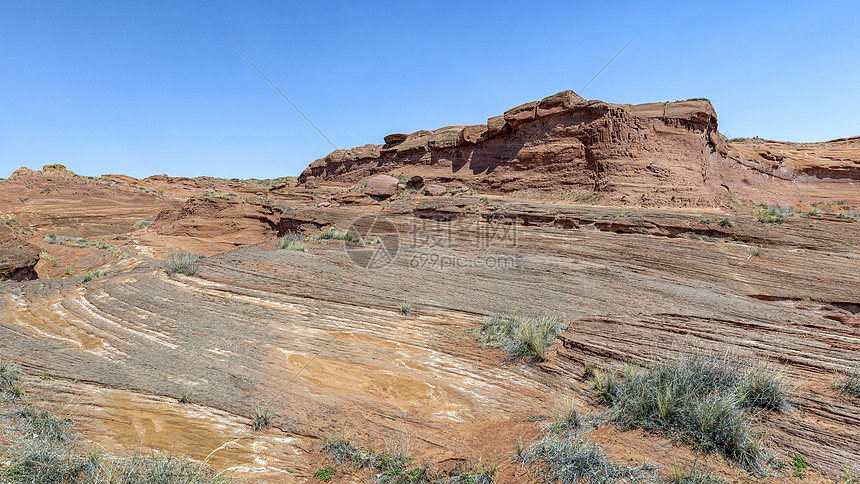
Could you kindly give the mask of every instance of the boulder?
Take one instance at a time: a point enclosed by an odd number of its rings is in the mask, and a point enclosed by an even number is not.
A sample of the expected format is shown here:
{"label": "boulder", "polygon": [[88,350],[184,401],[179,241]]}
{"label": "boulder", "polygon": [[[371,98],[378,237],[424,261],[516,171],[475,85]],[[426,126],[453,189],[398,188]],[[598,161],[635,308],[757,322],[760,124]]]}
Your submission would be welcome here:
{"label": "boulder", "polygon": [[305,184],[304,184],[306,189],[316,189],[315,176],[308,176],[305,180]]}
{"label": "boulder", "polygon": [[270,191],[274,191],[286,188],[286,183],[280,183],[270,187]]}
{"label": "boulder", "polygon": [[428,130],[421,130],[407,136],[405,140],[394,148],[398,154],[406,154],[418,152],[424,152],[429,151],[429,142],[432,132]]}
{"label": "boulder", "polygon": [[538,103],[535,117],[540,118],[557,114],[562,112],[571,110],[574,104],[585,100],[572,90],[566,90],[545,98]]}
{"label": "boulder", "polygon": [[411,177],[406,183],[406,188],[418,190],[424,187],[425,183],[423,177],[417,175]]}
{"label": "boulder", "polygon": [[384,137],[384,142],[387,144],[396,144],[405,141],[408,135],[401,133],[393,133],[395,134],[390,134]]}
{"label": "boulder", "polygon": [[536,109],[538,104],[537,100],[532,102],[526,103],[506,111],[503,116],[506,123],[513,127],[515,127],[521,124],[535,120],[536,114]]}
{"label": "boulder", "polygon": [[425,195],[430,196],[441,196],[448,192],[445,186],[437,184],[430,184],[425,186],[425,190],[424,191]]}
{"label": "boulder", "polygon": [[368,180],[365,190],[365,194],[374,197],[389,197],[396,194],[399,186],[399,180],[393,176],[385,175],[376,175]]}
{"label": "boulder", "polygon": [[503,116],[499,115],[488,119],[487,124],[487,136],[490,138],[506,133],[510,131],[510,125],[507,124]]}
{"label": "boulder", "polygon": [[487,138],[488,134],[488,125],[471,125],[463,127],[461,134],[462,144],[475,144]]}
{"label": "boulder", "polygon": [[463,128],[462,126],[452,126],[448,127],[442,128],[434,131],[430,138],[428,145],[431,150],[458,147],[462,142],[462,137],[461,135]]}

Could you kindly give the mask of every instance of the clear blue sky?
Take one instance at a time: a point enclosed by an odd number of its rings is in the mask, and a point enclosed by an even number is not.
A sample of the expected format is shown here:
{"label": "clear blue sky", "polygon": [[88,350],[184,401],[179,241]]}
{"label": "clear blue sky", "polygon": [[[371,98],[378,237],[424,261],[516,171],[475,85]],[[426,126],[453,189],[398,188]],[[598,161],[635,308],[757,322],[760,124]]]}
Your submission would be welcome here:
{"label": "clear blue sky", "polygon": [[480,122],[513,106],[566,89],[578,90],[635,34],[634,41],[582,94],[587,98],[627,104],[708,96],[717,108],[721,130],[729,136],[755,136],[794,141],[818,141],[860,134],[860,2],[617,2],[383,2],[54,1],[2,1],[0,15],[0,178],[19,167],[61,162],[80,174],[123,173],[138,177],[164,173],[176,176],[271,177],[297,174],[310,162],[329,153],[333,148],[228,45],[228,36],[341,148],[380,142],[385,134]]}

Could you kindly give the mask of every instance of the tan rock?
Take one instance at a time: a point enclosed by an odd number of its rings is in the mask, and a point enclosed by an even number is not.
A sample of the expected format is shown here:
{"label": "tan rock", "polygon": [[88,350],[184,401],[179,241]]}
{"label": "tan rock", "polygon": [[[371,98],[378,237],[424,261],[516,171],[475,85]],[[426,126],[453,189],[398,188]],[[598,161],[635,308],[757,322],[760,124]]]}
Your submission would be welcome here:
{"label": "tan rock", "polygon": [[571,110],[574,104],[585,100],[572,90],[566,90],[545,98],[538,103],[536,114],[537,119],[557,114],[562,112]]}
{"label": "tan rock", "polygon": [[399,180],[393,176],[385,175],[376,175],[368,180],[368,182],[365,188],[365,194],[376,197],[389,197],[394,195],[397,193],[399,185]]}
{"label": "tan rock", "polygon": [[538,104],[537,100],[532,102],[526,103],[506,111],[503,116],[506,123],[513,127],[519,126],[521,124],[535,120],[536,114],[536,109]]}
{"label": "tan rock", "polygon": [[444,195],[448,191],[446,187],[442,185],[436,184],[430,184],[425,186],[424,193],[428,196],[440,196]]}

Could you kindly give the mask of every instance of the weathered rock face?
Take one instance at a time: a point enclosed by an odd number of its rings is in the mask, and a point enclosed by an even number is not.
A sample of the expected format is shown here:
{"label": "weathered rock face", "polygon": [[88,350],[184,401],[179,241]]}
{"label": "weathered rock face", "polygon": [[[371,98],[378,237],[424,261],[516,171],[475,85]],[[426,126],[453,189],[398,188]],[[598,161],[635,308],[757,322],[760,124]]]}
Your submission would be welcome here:
{"label": "weathered rock face", "polygon": [[[787,173],[776,153],[758,155],[735,147],[718,131],[716,114],[709,100],[701,100],[627,105],[585,100],[572,91],[564,91],[541,100],[520,105],[488,120],[485,125],[452,126],[404,135],[388,135],[384,145],[367,145],[349,150],[339,150],[311,164],[299,177],[300,181],[313,176],[320,180],[352,183],[379,173],[396,174],[406,167],[419,172],[429,183],[458,181],[483,191],[502,193],[520,190],[555,190],[578,192],[599,192],[606,202],[650,206],[715,206],[720,197],[743,192],[747,185],[769,183],[778,191],[789,187],[774,168],[770,174],[762,166],[780,165],[783,173]],[[854,160],[846,170],[844,163],[833,169],[793,167],[787,169],[828,177],[828,181],[850,181],[851,177],[860,178],[860,160]]]}
{"label": "weathered rock face", "polygon": [[36,279],[37,275],[35,269],[36,264],[39,260],[39,249],[36,247],[18,238],[13,230],[0,223],[0,280],[12,280],[19,281]]}

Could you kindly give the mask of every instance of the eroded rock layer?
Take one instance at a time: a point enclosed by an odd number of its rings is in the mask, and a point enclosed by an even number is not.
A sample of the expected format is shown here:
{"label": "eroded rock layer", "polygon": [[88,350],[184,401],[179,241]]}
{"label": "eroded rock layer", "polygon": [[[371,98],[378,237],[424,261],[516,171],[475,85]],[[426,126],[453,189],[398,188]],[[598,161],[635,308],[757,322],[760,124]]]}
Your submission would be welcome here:
{"label": "eroded rock layer", "polygon": [[850,191],[852,180],[860,179],[860,139],[836,140],[837,147],[805,149],[806,156],[785,156],[782,149],[762,147],[760,143],[732,144],[718,130],[716,112],[708,99],[631,105],[583,99],[569,90],[538,101],[527,103],[488,119],[486,124],[444,127],[436,130],[386,136],[384,145],[371,144],[347,150],[337,150],[313,163],[299,177],[300,183],[309,179],[348,182],[355,182],[377,173],[417,175],[442,183],[460,182],[481,190],[502,193],[524,190],[558,190],[601,193],[609,202],[649,206],[715,206],[720,196],[745,196],[753,186],[758,191],[769,187],[777,198],[784,201],[786,189],[795,197],[807,189],[791,186],[799,179],[809,185],[827,184],[830,192],[838,182],[837,191]]}

